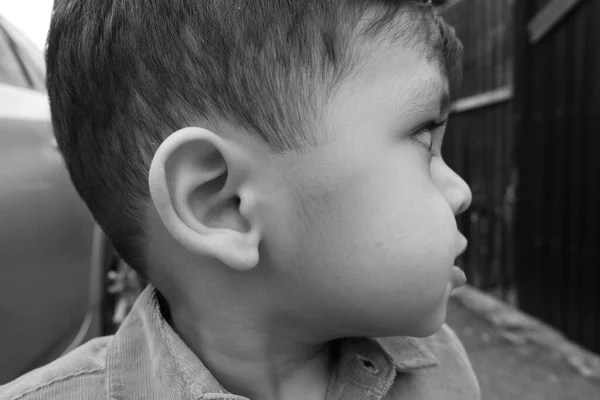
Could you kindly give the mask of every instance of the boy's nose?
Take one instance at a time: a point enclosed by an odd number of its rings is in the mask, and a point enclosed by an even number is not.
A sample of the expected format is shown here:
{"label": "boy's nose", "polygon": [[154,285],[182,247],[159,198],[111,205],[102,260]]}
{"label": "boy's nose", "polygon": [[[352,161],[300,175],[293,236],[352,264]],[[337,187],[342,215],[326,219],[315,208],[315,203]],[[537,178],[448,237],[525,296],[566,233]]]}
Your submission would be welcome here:
{"label": "boy's nose", "polygon": [[472,192],[467,184],[459,175],[446,165],[445,165],[442,182],[442,190],[455,216],[458,215],[468,209],[472,201]]}
{"label": "boy's nose", "polygon": [[471,191],[469,187],[463,179],[456,175],[457,179],[456,183],[451,187],[447,190],[446,196],[454,214],[458,215],[462,213],[470,207],[472,199],[472,195]]}

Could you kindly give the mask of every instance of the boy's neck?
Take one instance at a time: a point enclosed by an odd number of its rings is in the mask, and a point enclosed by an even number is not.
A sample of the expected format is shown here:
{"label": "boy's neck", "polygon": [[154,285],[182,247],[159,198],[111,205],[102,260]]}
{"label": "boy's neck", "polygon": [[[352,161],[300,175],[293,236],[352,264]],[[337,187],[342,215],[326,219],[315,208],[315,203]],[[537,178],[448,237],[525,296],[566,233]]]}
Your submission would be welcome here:
{"label": "boy's neck", "polygon": [[324,400],[333,369],[331,343],[314,343],[304,342],[297,337],[298,332],[286,332],[283,323],[275,327],[261,323],[251,315],[241,315],[223,310],[210,316],[200,315],[188,308],[175,306],[170,309],[170,324],[224,388],[232,393],[253,399],[270,400]]}

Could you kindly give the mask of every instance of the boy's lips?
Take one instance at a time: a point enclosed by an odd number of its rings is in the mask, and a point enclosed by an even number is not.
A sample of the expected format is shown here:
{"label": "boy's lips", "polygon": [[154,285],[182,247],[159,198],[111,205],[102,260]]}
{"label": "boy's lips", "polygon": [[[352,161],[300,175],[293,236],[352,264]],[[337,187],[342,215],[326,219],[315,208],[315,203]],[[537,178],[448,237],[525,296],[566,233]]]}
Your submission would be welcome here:
{"label": "boy's lips", "polygon": [[468,241],[461,233],[460,238],[461,236],[460,242],[461,240],[461,246],[456,256],[456,258],[460,257],[466,250],[468,246]]}
{"label": "boy's lips", "polygon": [[[452,275],[451,280],[454,288],[462,286],[466,284],[467,280],[466,276],[463,270],[457,266],[455,264],[452,268]],[[462,234],[460,235],[461,247],[457,254],[456,258],[460,257],[466,250],[468,245],[468,241]]]}

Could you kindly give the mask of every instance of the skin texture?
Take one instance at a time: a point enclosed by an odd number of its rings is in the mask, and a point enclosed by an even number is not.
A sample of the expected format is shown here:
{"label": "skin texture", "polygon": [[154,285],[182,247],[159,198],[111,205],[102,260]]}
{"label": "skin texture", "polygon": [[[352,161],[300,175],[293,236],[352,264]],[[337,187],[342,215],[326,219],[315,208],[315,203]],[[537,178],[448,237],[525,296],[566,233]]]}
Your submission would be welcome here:
{"label": "skin texture", "polygon": [[454,217],[468,207],[472,198],[467,184],[445,164],[440,154],[444,127],[429,132],[421,127],[448,118],[443,108],[447,82],[435,63],[423,57],[423,49],[388,43],[370,51],[367,66],[341,84],[322,114],[324,145],[301,153],[272,154],[263,143],[225,123],[209,124],[205,122],[173,133],[160,147],[153,160],[149,179],[153,205],[148,209],[150,276],[169,304],[171,325],[228,390],[255,399],[323,399],[330,374],[328,340],[349,336],[427,336],[439,329],[445,318],[448,296],[459,279],[453,271],[454,260],[465,250],[466,240],[458,231]]}

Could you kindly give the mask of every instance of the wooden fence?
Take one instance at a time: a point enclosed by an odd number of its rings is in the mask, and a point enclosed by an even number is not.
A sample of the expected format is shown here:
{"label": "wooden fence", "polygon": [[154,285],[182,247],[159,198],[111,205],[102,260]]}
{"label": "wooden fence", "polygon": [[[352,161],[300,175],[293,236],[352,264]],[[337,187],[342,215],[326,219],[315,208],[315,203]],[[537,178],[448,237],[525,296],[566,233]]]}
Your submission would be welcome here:
{"label": "wooden fence", "polygon": [[598,121],[600,113],[600,0],[530,0],[516,2],[516,39],[515,98],[514,103],[520,182],[517,193],[516,222],[516,280],[520,308],[556,326],[569,337],[596,352],[600,352],[600,226],[600,132]]}
{"label": "wooden fence", "polygon": [[600,352],[600,160],[600,126],[597,120],[600,113],[600,0],[453,0],[445,15],[465,45],[464,83],[449,126],[444,151],[448,164],[466,179],[473,191],[473,205],[460,219],[459,225],[470,241],[470,247],[462,262],[471,283],[508,301],[559,329],[572,339],[593,351]]}

